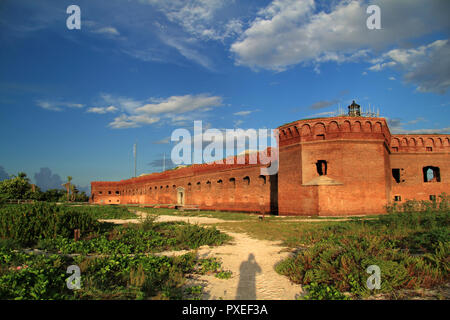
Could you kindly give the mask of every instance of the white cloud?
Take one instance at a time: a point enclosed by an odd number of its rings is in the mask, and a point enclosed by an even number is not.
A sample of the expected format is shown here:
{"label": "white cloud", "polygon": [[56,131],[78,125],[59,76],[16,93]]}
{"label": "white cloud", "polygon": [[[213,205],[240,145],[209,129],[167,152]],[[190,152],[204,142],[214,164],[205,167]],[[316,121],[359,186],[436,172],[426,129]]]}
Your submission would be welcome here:
{"label": "white cloud", "polygon": [[104,114],[109,113],[113,113],[118,111],[119,109],[114,106],[110,106],[108,107],[94,107],[90,108],[85,112],[91,113]]}
{"label": "white cloud", "polygon": [[312,118],[319,117],[336,116],[337,114],[337,112],[335,111],[325,111],[327,112],[323,112],[310,115],[304,118]]}
{"label": "white cloud", "polygon": [[161,119],[157,117],[150,117],[146,115],[128,116],[130,115],[128,115],[123,114],[118,117],[115,118],[113,122],[109,123],[110,127],[115,129],[132,128],[136,128],[146,124],[153,124],[159,121]]}
{"label": "white cloud", "polygon": [[160,39],[167,45],[176,49],[183,56],[187,59],[195,62],[209,70],[213,70],[213,65],[211,61],[207,56],[203,55],[197,50],[193,48],[192,43],[189,43],[189,40],[177,37],[170,37],[164,34]]}
{"label": "white cloud", "polygon": [[236,127],[236,128],[243,124],[244,121],[239,119],[239,120],[234,121],[234,127]]}
{"label": "white cloud", "polygon": [[233,113],[233,115],[240,116],[244,116],[248,115],[252,113],[253,112],[248,110],[246,111],[241,111]]}
{"label": "white cloud", "polygon": [[218,96],[211,96],[204,94],[194,95],[174,96],[170,97],[166,100],[158,103],[148,104],[145,105],[136,109],[136,111],[148,114],[156,114],[167,113],[176,114],[190,112],[199,109],[205,109],[209,107],[219,106],[222,105],[222,98]]}
{"label": "white cloud", "polygon": [[120,34],[116,28],[112,27],[101,27],[103,28],[99,28],[93,31],[95,33],[108,35],[113,36],[119,36]]}
{"label": "white cloud", "polygon": [[421,129],[409,130],[403,129],[401,128],[392,130],[392,133],[397,134],[441,134],[450,133],[450,127],[445,127],[447,128],[426,129]]}
{"label": "white cloud", "polygon": [[109,94],[103,93],[100,96],[104,103],[119,107],[121,109],[126,112],[134,112],[135,109],[143,105],[145,101],[137,100],[125,97],[116,97]]}
{"label": "white cloud", "polygon": [[448,40],[437,40],[427,45],[423,45],[416,48],[404,49],[393,49],[383,54],[375,63],[369,70],[376,71],[380,71],[388,67],[397,69],[406,73],[403,78],[407,83],[412,83],[417,86],[417,90],[421,92],[433,92],[443,94],[450,88],[450,44]]}
{"label": "white cloud", "polygon": [[386,118],[391,132],[395,134],[435,134],[450,133],[450,127],[442,128],[426,129],[428,128],[422,129],[405,129],[404,126],[412,125],[416,124],[420,122],[427,122],[426,118],[421,117],[417,117],[416,119],[405,122],[402,122],[401,119],[395,118]]}
{"label": "white cloud", "polygon": [[156,8],[166,16],[168,20],[179,25],[188,33],[198,39],[207,40],[217,40],[221,41],[232,36],[242,33],[243,24],[239,19],[235,18],[228,19],[228,15],[224,15],[224,10],[234,4],[235,1],[213,0],[173,0],[169,1],[165,0],[140,0],[141,2],[149,4]]}
{"label": "white cloud", "polygon": [[117,117],[109,125],[113,129],[126,128],[133,128],[156,123],[162,120],[169,120],[173,124],[179,124],[185,121],[197,119],[200,114],[211,110],[211,109],[222,105],[222,98],[218,96],[212,96],[205,94],[177,96],[172,96],[166,99],[158,98],[150,98],[146,100],[154,103],[146,103],[140,101],[122,97],[116,98],[107,94],[103,94],[102,97],[104,100],[109,102],[114,101],[116,105],[120,106],[124,113]]}
{"label": "white cloud", "polygon": [[388,78],[390,79],[389,80],[395,81],[396,79],[396,78],[392,76]]}
{"label": "white cloud", "polygon": [[330,61],[339,62],[357,61],[367,58],[370,53],[397,43],[402,40],[410,39],[437,30],[447,30],[449,26],[446,16],[448,11],[448,3],[442,2],[425,5],[419,0],[399,0],[395,1],[381,0],[370,2],[380,6],[382,14],[382,30],[369,30],[366,26],[366,9],[368,5],[367,1],[346,0],[329,4],[328,10],[323,11],[318,8],[313,0],[300,1],[296,0],[274,0],[266,8],[262,9],[237,41],[232,44],[231,52],[235,54],[237,64],[248,66],[252,68],[261,68],[282,71],[290,66],[303,63],[311,63],[316,64]]}
{"label": "white cloud", "polygon": [[64,107],[71,108],[83,108],[84,106],[83,104],[75,103],[63,102],[53,101],[43,100],[39,100],[36,102],[38,106],[44,109],[54,111],[62,111]]}
{"label": "white cloud", "polygon": [[155,144],[169,144],[171,141],[171,137],[167,137],[153,142]]}

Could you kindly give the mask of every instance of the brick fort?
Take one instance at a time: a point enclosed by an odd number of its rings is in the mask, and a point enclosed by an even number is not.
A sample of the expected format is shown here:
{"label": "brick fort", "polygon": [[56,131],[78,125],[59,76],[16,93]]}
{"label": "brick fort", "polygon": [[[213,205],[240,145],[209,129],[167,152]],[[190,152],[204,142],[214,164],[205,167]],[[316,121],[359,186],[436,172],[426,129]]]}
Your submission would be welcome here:
{"label": "brick fort", "polygon": [[[263,164],[259,161],[254,164],[237,164],[197,164],[145,175],[125,180],[110,182],[91,181],[91,204],[135,204],[160,207],[194,207],[205,210],[260,212],[284,215],[332,216],[345,215],[379,214],[386,212],[386,205],[403,202],[408,199],[433,200],[441,193],[450,191],[450,135],[436,134],[391,134],[386,119],[370,113],[363,114],[359,105],[353,101],[345,115],[331,117],[299,120],[279,126],[279,168],[277,174],[264,176],[260,171]],[[248,160],[249,154],[243,156]]]}

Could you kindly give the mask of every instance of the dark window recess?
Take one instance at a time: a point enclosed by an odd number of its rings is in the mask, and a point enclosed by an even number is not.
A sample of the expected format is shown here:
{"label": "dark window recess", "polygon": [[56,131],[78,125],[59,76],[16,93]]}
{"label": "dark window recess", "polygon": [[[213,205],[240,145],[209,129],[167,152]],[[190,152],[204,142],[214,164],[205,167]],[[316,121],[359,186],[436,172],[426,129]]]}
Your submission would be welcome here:
{"label": "dark window recess", "polygon": [[111,191],[108,191],[108,194],[111,194]]}
{"label": "dark window recess", "polygon": [[97,192],[101,195],[102,193],[102,191]]}
{"label": "dark window recess", "polygon": [[394,152],[398,152],[398,147],[392,147],[392,149]]}
{"label": "dark window recess", "polygon": [[247,186],[250,185],[250,178],[247,176],[243,178],[244,184],[245,185]]}
{"label": "dark window recess", "polygon": [[318,160],[316,163],[317,174],[318,173],[320,175],[327,175],[327,161],[323,160]]}
{"label": "dark window recess", "polygon": [[115,194],[118,195],[121,193],[119,191],[115,191]]}
{"label": "dark window recess", "polygon": [[440,171],[439,167],[428,166],[423,168],[423,174],[424,182],[440,182]]}
{"label": "dark window recess", "polygon": [[318,138],[316,139],[321,140],[325,140],[325,135],[323,134],[319,134],[315,136]]}
{"label": "dark window recess", "polygon": [[396,195],[398,196],[394,196],[394,201],[401,201],[401,196],[400,196]]}
{"label": "dark window recess", "polygon": [[399,183],[400,183],[400,169],[396,168],[394,169],[392,169],[392,175],[396,182]]}
{"label": "dark window recess", "polygon": [[430,201],[436,201],[436,195],[430,195],[429,197]]}
{"label": "dark window recess", "polygon": [[432,152],[432,147],[426,147],[426,151]]}
{"label": "dark window recess", "polygon": [[260,175],[259,178],[261,182],[261,184],[265,185],[266,183],[266,177],[262,175]]}

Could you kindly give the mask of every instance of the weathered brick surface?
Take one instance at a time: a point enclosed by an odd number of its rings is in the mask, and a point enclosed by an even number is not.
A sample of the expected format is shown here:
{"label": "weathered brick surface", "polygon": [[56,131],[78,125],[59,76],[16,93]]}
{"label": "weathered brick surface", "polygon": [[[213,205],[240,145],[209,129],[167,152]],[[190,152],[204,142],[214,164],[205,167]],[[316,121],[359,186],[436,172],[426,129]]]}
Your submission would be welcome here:
{"label": "weathered brick surface", "polygon": [[[180,189],[184,190],[184,204],[199,205],[200,209],[257,212],[277,212],[281,215],[329,215],[374,214],[384,213],[386,204],[392,204],[395,196],[400,196],[402,201],[409,199],[428,200],[430,196],[450,191],[449,135],[392,135],[384,118],[354,117],[340,117],[300,120],[279,127],[279,175],[261,177],[261,164],[202,164],[115,182],[91,182],[91,202],[106,204],[177,204],[180,200],[177,195]],[[427,166],[439,167],[441,181],[423,182],[423,169]],[[397,184],[392,174],[392,168],[401,169],[401,182]],[[325,169],[325,164],[316,165],[320,159],[326,162],[326,175],[320,176],[318,168]]]}

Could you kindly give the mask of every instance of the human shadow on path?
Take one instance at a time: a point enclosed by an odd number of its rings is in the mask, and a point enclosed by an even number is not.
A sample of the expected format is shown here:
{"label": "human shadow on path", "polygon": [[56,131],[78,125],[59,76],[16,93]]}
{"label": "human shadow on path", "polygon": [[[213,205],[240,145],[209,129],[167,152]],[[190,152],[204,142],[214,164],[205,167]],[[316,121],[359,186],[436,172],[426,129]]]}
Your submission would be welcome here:
{"label": "human shadow on path", "polygon": [[240,266],[240,276],[239,283],[237,289],[236,295],[236,299],[243,300],[256,300],[256,273],[261,273],[261,267],[256,263],[254,255],[250,253],[247,261],[242,262]]}

